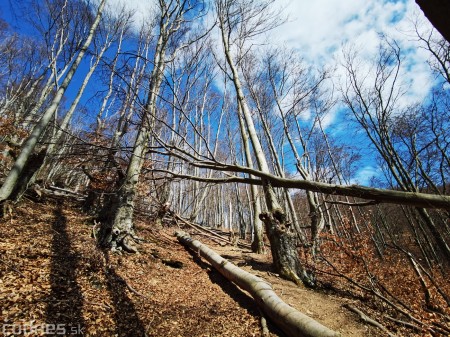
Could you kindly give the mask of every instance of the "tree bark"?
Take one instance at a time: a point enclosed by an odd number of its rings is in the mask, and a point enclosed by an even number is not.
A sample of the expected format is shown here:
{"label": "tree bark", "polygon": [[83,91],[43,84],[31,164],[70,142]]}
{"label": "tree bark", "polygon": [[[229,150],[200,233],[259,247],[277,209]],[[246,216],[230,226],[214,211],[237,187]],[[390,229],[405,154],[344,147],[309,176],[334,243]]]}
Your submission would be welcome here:
{"label": "tree bark", "polygon": [[[255,185],[251,185],[250,189],[251,195],[251,205],[253,209],[253,224],[254,234],[252,244],[252,251],[256,253],[260,254],[264,253],[264,243],[263,238],[264,234],[261,220],[259,217],[262,211],[261,204],[261,199],[258,192],[258,187]],[[249,143],[249,138],[246,130],[245,129],[245,124],[243,118],[241,114],[241,109],[242,108],[238,107],[239,122],[242,140],[247,166],[253,168],[253,161],[250,150]],[[249,178],[252,178],[251,174]]]}
{"label": "tree bark", "polygon": [[[257,105],[262,124],[268,143],[270,149],[279,175],[284,178],[285,177],[285,173],[278,155],[276,149],[270,129],[270,128],[262,112],[257,94],[253,92],[254,99]],[[287,208],[289,209],[293,224],[299,238],[302,242],[306,242],[306,239],[302,229],[301,229],[299,220],[290,194],[289,189],[283,189],[284,194],[287,202]],[[250,90],[253,91],[251,87]]]}
{"label": "tree bark", "polygon": [[[256,129],[251,112],[245,97],[237,67],[233,58],[229,39],[232,28],[229,26],[231,11],[239,8],[233,8],[233,2],[219,1],[216,2],[218,16],[219,26],[221,33],[222,44],[226,60],[231,72],[231,77],[235,89],[238,107],[242,109],[242,114],[254,152],[259,170],[266,174],[270,174],[270,170],[259,138]],[[277,241],[271,242],[272,256],[274,260],[274,266],[279,273],[291,280],[298,283],[303,274],[298,275],[300,262],[298,254],[291,254],[296,248],[292,240],[285,240],[278,238],[284,242],[281,246]],[[277,222],[271,221],[265,222],[266,230],[268,226],[285,225],[286,217],[277,199],[274,188],[267,180],[263,180],[263,188],[268,210],[267,219],[277,219]],[[272,234],[268,240],[275,240],[275,237],[281,233],[273,228],[269,229]],[[242,17],[238,20],[246,21]],[[310,280],[305,280],[307,285]]]}
{"label": "tree bark", "polygon": [[340,334],[324,326],[318,322],[298,311],[281,300],[275,293],[272,288],[266,281],[243,270],[223,258],[208,247],[197,240],[193,240],[190,236],[182,232],[175,232],[177,238],[182,244],[187,246],[206,260],[226,278],[241,288],[249,292],[263,312],[289,336],[294,337],[302,336],[305,337],[338,337]]}
{"label": "tree bark", "polygon": [[[155,64],[152,75],[151,80],[147,103],[144,109],[145,111],[138,133],[122,187],[118,191],[117,201],[115,204],[115,216],[110,231],[105,231],[106,236],[101,239],[104,246],[108,246],[114,249],[122,247],[132,252],[136,252],[135,248],[129,249],[130,245],[127,245],[127,241],[134,236],[133,216],[136,192],[136,188],[139,181],[141,170],[143,165],[151,128],[150,121],[153,117],[156,111],[156,101],[162,81],[162,76],[165,65],[165,49],[167,40],[160,35],[155,54]],[[110,224],[103,224],[107,226]]]}
{"label": "tree bark", "polygon": [[35,179],[36,173],[42,165],[44,161],[46,154],[46,149],[44,148],[38,152],[30,154],[30,158],[25,165],[21,175],[20,175],[16,185],[9,198],[11,200],[15,201],[20,200],[22,196],[26,191],[30,185],[34,183]]}
{"label": "tree bark", "polygon": [[30,135],[25,142],[20,153],[15,162],[3,184],[0,190],[0,202],[1,202],[10,198],[11,194],[19,181],[24,169],[32,154],[40,137],[42,136],[59,105],[67,88],[71,82],[71,81],[91,43],[102,16],[103,9],[107,0],[102,0],[99,6],[94,22],[93,22],[88,35],[75,60],[69,70],[63,82],[57,92],[50,105],[34,128]]}
{"label": "tree bark", "polygon": [[142,169],[145,159],[149,141],[156,114],[157,102],[163,78],[165,67],[167,62],[166,57],[166,49],[170,39],[180,28],[184,14],[193,8],[184,3],[171,1],[167,3],[161,0],[159,3],[160,8],[159,29],[159,33],[153,60],[153,67],[150,78],[149,89],[145,106],[143,108],[143,114],[136,138],[128,167],[123,182],[117,193],[117,200],[113,211],[115,214],[112,224],[102,224],[106,227],[104,231],[105,235],[101,239],[102,245],[108,247],[119,250],[123,248],[128,251],[133,252],[137,251],[133,241],[135,237],[134,233],[133,216],[136,192]]}
{"label": "tree bark", "polygon": [[260,218],[265,225],[267,235],[271,244],[271,250],[273,258],[274,268],[283,277],[293,281],[298,285],[304,284],[310,287],[315,287],[315,280],[313,276],[307,273],[300,262],[298,256],[298,252],[296,246],[296,236],[292,229],[287,226],[284,218],[285,214],[278,212],[273,212],[271,213],[261,213]]}
{"label": "tree bark", "polygon": [[[263,171],[237,165],[231,165],[205,162],[199,163],[191,162],[192,164],[200,167],[229,172],[238,172],[249,173],[261,179],[255,179],[235,177],[229,177],[222,179],[208,179],[189,176],[183,176],[186,178],[203,181],[219,183],[238,182],[250,184],[263,185],[263,181],[268,181],[274,187],[294,188],[299,189],[323,193],[323,194],[338,195],[353,197],[374,201],[374,203],[386,203],[413,206],[423,208],[432,208],[450,210],[450,196],[432,194],[417,192],[408,192],[397,190],[392,190],[377,188],[355,185],[345,185],[331,184],[301,179],[283,178]],[[175,176],[182,177],[182,175],[172,174]]]}

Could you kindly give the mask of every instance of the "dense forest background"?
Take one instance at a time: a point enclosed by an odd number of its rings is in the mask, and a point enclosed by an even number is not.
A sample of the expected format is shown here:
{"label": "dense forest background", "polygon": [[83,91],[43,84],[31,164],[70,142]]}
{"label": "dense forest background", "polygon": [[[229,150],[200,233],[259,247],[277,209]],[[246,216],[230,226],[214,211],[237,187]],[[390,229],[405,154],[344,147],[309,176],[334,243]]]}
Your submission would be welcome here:
{"label": "dense forest background", "polygon": [[[23,198],[37,199],[50,190],[63,190],[84,196],[84,211],[96,216],[98,245],[114,251],[138,252],[140,236],[135,229],[133,218],[137,213],[152,216],[157,227],[166,224],[169,217],[179,217],[200,225],[234,231],[240,240],[249,239],[255,252],[265,253],[269,243],[275,270],[295,283],[348,291],[373,300],[373,305],[386,308],[398,322],[434,335],[448,335],[450,296],[448,278],[450,255],[450,44],[427,24],[411,18],[410,30],[404,33],[427,58],[426,68],[434,84],[423,99],[412,99],[410,78],[413,65],[406,61],[407,52],[395,38],[380,34],[376,53],[368,62],[361,47],[346,43],[336,64],[318,67],[305,61],[300,51],[272,45],[265,35],[286,22],[286,15],[270,0],[216,0],[212,1],[158,0],[144,23],[133,19],[133,12],[112,6],[106,1],[49,0],[11,3],[11,14],[0,21],[0,182],[0,197],[5,215]],[[362,170],[369,166],[379,174],[369,181]]]}

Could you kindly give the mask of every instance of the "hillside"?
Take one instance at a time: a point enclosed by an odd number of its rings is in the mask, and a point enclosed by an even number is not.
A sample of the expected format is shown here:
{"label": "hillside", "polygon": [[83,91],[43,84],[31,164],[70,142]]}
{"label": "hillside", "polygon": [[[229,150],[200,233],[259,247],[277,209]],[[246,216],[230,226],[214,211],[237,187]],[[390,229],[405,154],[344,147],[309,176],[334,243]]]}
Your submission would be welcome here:
{"label": "hillside", "polygon": [[[0,0],[0,304],[3,335],[170,336],[254,336],[327,337],[348,336],[449,337],[450,331],[450,43],[423,16],[415,2],[370,0],[352,3],[340,1],[231,0],[159,1],[79,0]],[[433,16],[438,0],[429,8],[416,1],[441,31]]]}
{"label": "hillside", "polygon": [[[98,249],[92,236],[93,223],[91,218],[83,214],[78,205],[67,199],[54,200],[50,199],[44,203],[24,202],[2,220],[0,226],[0,295],[1,319],[7,336],[21,335],[18,330],[33,327],[38,333],[43,331],[43,324],[57,324],[68,330],[81,328],[85,336],[261,336],[260,313],[252,299],[211,268],[207,263],[188,251],[172,237],[173,228],[156,229],[155,225],[142,219],[137,224],[144,241],[138,254],[121,256],[104,252]],[[345,303],[358,303],[353,300],[342,298],[332,294],[312,291],[283,280],[269,272],[269,257],[259,255],[231,246],[222,246],[206,241],[213,249],[244,268],[268,280],[276,291],[286,302],[328,326],[341,332],[343,336],[382,336],[378,331],[359,322],[358,317],[341,306]],[[282,332],[269,322],[270,336],[283,336]],[[179,262],[175,267],[167,265],[170,260]],[[47,325],[48,332],[53,326]],[[10,332],[14,327],[16,334]]]}

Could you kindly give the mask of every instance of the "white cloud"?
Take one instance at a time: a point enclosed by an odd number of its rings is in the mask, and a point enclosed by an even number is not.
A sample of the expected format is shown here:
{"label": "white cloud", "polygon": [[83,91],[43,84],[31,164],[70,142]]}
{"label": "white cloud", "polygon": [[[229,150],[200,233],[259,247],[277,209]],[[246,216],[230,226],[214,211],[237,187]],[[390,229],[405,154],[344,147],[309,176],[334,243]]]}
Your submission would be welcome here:
{"label": "white cloud", "polygon": [[[132,12],[132,25],[136,31],[139,31],[144,24],[148,24],[153,19],[156,9],[157,0],[108,0],[106,6],[106,10],[110,15],[115,16],[121,15],[124,12]],[[100,0],[94,0],[98,3]]]}
{"label": "white cloud", "polygon": [[307,51],[312,58],[326,60],[331,56],[329,51],[339,50],[342,43],[362,41],[366,44],[366,50],[376,45],[373,40],[377,33],[381,32],[392,33],[403,24],[403,20],[412,14],[413,7],[409,5],[412,0],[407,1],[353,0],[318,0],[314,1],[298,0],[277,0],[280,6],[286,6],[286,12],[289,16],[289,21],[274,32],[273,37],[276,42],[285,41],[289,45]]}
{"label": "white cloud", "polygon": [[332,125],[336,118],[339,111],[339,110],[337,107],[327,112],[322,118],[321,122],[322,128],[326,129],[330,126]]}
{"label": "white cloud", "polygon": [[[422,49],[418,48],[416,42],[404,32],[411,31],[412,26],[409,19],[419,16],[425,23],[429,25],[414,0],[336,0],[276,0],[276,5],[280,8],[284,8],[284,12],[288,17],[288,22],[272,31],[266,36],[261,36],[260,42],[297,49],[307,63],[319,67],[337,63],[342,54],[342,49],[345,44],[353,44],[358,50],[362,58],[368,61],[373,60],[376,54],[379,42],[379,33],[385,34],[397,40],[403,50],[407,51],[402,79],[409,87],[407,94],[402,99],[401,105],[406,105],[423,99],[431,88],[433,81],[426,63],[427,56]],[[109,0],[109,7],[116,11],[124,7],[134,11],[135,26],[139,28],[142,23],[150,19],[156,8],[156,0]],[[213,35],[216,41],[217,57],[222,57],[217,29]],[[344,77],[344,71],[338,67],[334,74],[335,82]],[[330,126],[337,114],[333,113],[327,116],[326,125]],[[211,21],[215,14],[211,13],[206,18]]]}
{"label": "white cloud", "polygon": [[[409,87],[407,92],[402,99],[401,105],[406,105],[414,102],[423,100],[431,88],[433,81],[426,61],[428,56],[406,32],[411,31],[412,27],[410,20],[418,16],[426,25],[430,26],[413,0],[276,0],[278,6],[285,7],[284,13],[289,15],[288,22],[257,40],[263,44],[269,44],[293,48],[299,51],[305,62],[319,68],[337,63],[342,53],[343,46],[351,44],[355,46],[363,60],[370,61],[375,58],[380,40],[379,34],[383,34],[396,40],[405,52],[405,58],[402,79]],[[111,8],[117,10],[123,6],[136,12],[134,18],[137,27],[150,18],[157,0],[109,0]],[[345,132],[348,138],[352,136],[342,118],[342,107],[336,106],[334,110],[327,114],[322,122],[324,127],[340,132]],[[369,185],[372,178],[381,176],[381,172],[375,165],[370,165],[366,162],[364,167],[358,171],[351,183]],[[219,59],[223,57],[219,34],[216,28],[212,35],[215,41],[216,52]],[[313,114],[308,109],[301,117],[306,120],[313,118]],[[342,69],[338,67],[334,75],[336,79],[344,76]],[[224,91],[223,83],[218,75],[216,84],[218,88]],[[212,21],[215,15],[210,13],[206,19]]]}
{"label": "white cloud", "polygon": [[352,184],[356,184],[366,186],[370,186],[371,184],[370,183],[373,178],[376,178],[381,176],[381,172],[380,168],[375,167],[371,166],[365,166],[357,172],[350,182]]}
{"label": "white cloud", "polygon": [[[285,13],[289,14],[289,21],[272,32],[270,38],[273,44],[284,45],[299,50],[305,60],[316,67],[320,67],[338,62],[344,45],[354,45],[357,49],[361,58],[369,62],[375,58],[380,40],[380,33],[392,38],[397,41],[405,53],[404,68],[402,74],[402,80],[408,87],[408,91],[402,98],[400,104],[404,106],[424,99],[431,88],[433,81],[426,62],[427,56],[417,45],[415,41],[405,33],[412,30],[411,19],[418,16],[423,18],[423,14],[413,0],[383,0],[317,0],[313,1],[299,0],[278,0],[278,5],[286,7]],[[344,77],[344,71],[338,67],[334,74],[336,79]],[[327,124],[331,126],[335,113],[327,119]],[[429,25],[428,21],[424,19],[425,24]]]}

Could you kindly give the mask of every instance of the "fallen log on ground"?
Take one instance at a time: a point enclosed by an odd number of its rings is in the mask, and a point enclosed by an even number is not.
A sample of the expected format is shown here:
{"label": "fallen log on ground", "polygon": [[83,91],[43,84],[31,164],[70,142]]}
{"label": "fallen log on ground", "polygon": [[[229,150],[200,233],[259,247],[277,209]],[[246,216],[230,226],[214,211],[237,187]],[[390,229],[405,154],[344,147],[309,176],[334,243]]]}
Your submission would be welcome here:
{"label": "fallen log on ground", "polygon": [[78,201],[83,201],[86,199],[86,195],[81,194],[76,192],[65,189],[59,188],[52,186],[51,185],[48,189],[44,187],[38,186],[40,185],[36,185],[31,189],[30,190],[36,193],[39,197],[39,198],[43,196],[44,195],[58,198],[59,197],[69,197],[74,199]]}
{"label": "fallen log on ground", "polygon": [[175,219],[180,221],[184,224],[197,230],[198,231],[202,231],[209,234],[214,236],[215,238],[224,242],[228,244],[231,244],[231,241],[228,239],[212,231],[197,224],[191,222],[187,220],[176,214],[173,215]]}
{"label": "fallen log on ground", "polygon": [[373,326],[377,327],[382,330],[390,337],[396,337],[396,336],[380,323],[377,321],[371,318],[355,307],[349,304],[344,304],[343,307],[344,307],[358,315],[362,321]]}
{"label": "fallen log on ground", "polygon": [[68,194],[70,194],[81,198],[85,198],[88,196],[72,190],[51,185],[50,187],[49,185],[49,189],[62,192]]}
{"label": "fallen log on ground", "polygon": [[289,336],[294,337],[336,337],[341,334],[328,328],[306,315],[298,311],[281,300],[275,293],[272,288],[265,280],[245,271],[223,258],[208,247],[197,240],[193,239],[187,234],[178,230],[175,234],[179,242],[190,248],[204,258],[225,277],[236,285],[250,293],[262,311],[278,326]]}
{"label": "fallen log on ground", "polygon": [[[224,242],[227,244],[231,244],[232,246],[233,242],[230,239],[226,238],[211,230],[200,225],[188,221],[177,214],[174,213],[172,214],[175,219],[180,221],[184,224],[198,231],[207,233],[215,237],[215,238]],[[244,248],[251,249],[251,245],[247,244],[237,241],[237,245]]]}

